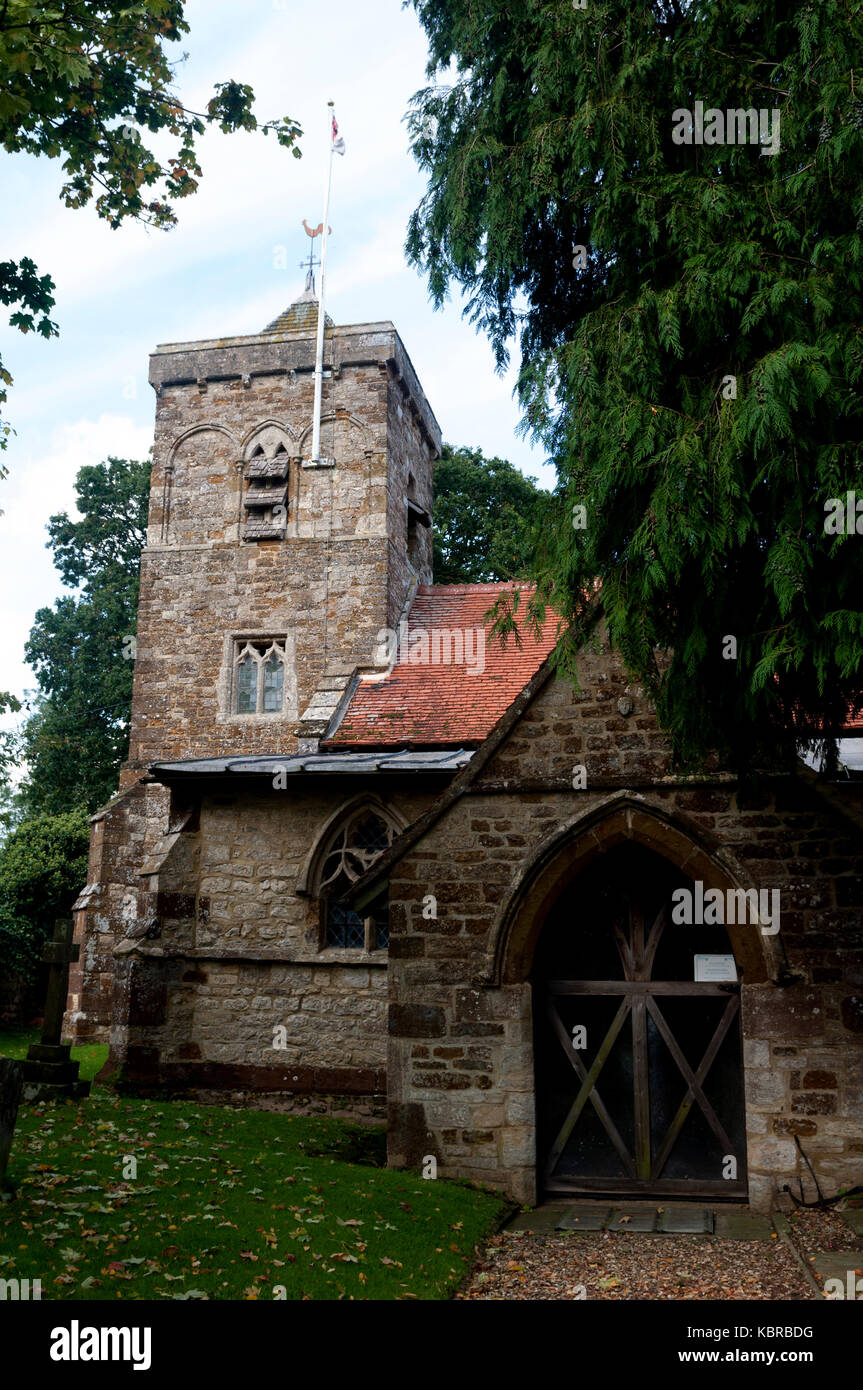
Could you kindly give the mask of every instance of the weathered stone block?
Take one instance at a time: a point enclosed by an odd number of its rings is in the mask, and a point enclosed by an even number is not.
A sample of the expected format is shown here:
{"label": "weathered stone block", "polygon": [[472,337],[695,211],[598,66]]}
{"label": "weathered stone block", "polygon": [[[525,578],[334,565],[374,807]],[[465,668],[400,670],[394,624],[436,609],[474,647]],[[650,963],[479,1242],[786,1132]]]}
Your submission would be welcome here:
{"label": "weathered stone block", "polygon": [[836,1113],[837,1107],[836,1096],[828,1093],[800,1093],[793,1096],[791,1109],[794,1114],[811,1115],[827,1115]]}
{"label": "weathered stone block", "polygon": [[783,1175],[795,1170],[798,1156],[795,1144],[790,1140],[763,1138],[757,1138],[749,1144],[749,1158],[751,1167],[761,1173],[774,1173]]}
{"label": "weathered stone block", "polygon": [[417,1004],[392,1004],[389,1011],[388,1030],[392,1037],[422,1038],[443,1037],[446,1032],[446,1023],[444,1011],[440,1007]]}
{"label": "weathered stone block", "polygon": [[759,1039],[744,1039],[743,1048],[744,1062],[747,1067],[758,1068],[767,1068],[770,1064],[770,1046],[767,1041]]}
{"label": "weathered stone block", "polygon": [[776,1134],[786,1135],[814,1136],[818,1131],[818,1126],[814,1121],[798,1116],[792,1117],[782,1117],[773,1119],[773,1129]]}
{"label": "weathered stone block", "polygon": [[746,1106],[753,1110],[769,1111],[781,1106],[786,1098],[786,1082],[781,1074],[771,1071],[762,1071],[751,1069],[746,1071]]}
{"label": "weathered stone block", "polygon": [[836,1089],[838,1083],[835,1073],[824,1070],[810,1070],[803,1073],[801,1089],[805,1090],[828,1089]]}

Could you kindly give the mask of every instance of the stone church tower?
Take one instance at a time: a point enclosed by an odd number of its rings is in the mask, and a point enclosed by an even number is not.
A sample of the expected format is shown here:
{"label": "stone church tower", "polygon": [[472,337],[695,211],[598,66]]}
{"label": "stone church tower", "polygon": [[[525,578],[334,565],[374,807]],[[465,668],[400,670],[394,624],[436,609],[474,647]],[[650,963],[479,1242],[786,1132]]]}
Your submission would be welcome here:
{"label": "stone church tower", "polygon": [[393,323],[378,322],[339,327],[326,320],[320,460],[311,460],[317,301],[308,284],[305,293],[260,334],[162,345],[152,354],[149,379],[156,393],[155,436],[147,542],[143,552],[129,756],[121,775],[120,794],[94,818],[88,884],[76,904],[83,959],[71,974],[68,1023],[76,1039],[107,1038],[115,971],[112,954],[121,939],[155,916],[156,868],[174,845],[176,817],[167,790],[146,775],[153,763],[225,755],[283,755],[315,751],[322,733],[362,672],[375,669],[377,633],[396,626],[420,585],[431,583],[432,468],[441,444],[440,430]]}
{"label": "stone church tower", "polygon": [[[400,338],[390,322],[326,328],[321,460],[310,461],[317,301],[309,290],[259,335],[160,346],[151,357],[150,380],[156,393],[155,445],[147,544],[143,555],[130,751],[122,785],[130,785],[155,761],[233,752],[287,753],[304,749],[321,733],[354,671],[373,662],[377,631],[394,627],[418,583],[431,583],[432,464],[440,448],[440,433]],[[271,681],[272,705],[280,698],[281,710],[263,709],[264,664],[270,651],[281,668]],[[244,651],[258,672],[257,690],[239,668]],[[259,705],[260,713],[244,709],[239,684],[245,677],[247,702]]]}

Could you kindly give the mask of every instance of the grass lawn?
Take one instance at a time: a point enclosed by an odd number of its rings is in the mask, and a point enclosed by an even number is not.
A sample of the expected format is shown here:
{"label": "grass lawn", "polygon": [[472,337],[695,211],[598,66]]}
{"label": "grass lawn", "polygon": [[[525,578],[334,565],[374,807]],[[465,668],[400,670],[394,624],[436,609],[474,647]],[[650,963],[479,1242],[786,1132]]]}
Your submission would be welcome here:
{"label": "grass lawn", "polygon": [[[21,1106],[7,1176],[15,1198],[0,1204],[0,1278],[41,1279],[43,1299],[430,1299],[449,1298],[470,1266],[475,1244],[496,1228],[509,1206],[496,1196],[469,1186],[383,1169],[384,1132],[325,1118],[297,1118],[265,1112],[126,1098],[100,1087],[85,1101]],[[33,1033],[0,1036],[0,1055],[22,1056]],[[77,1048],[72,1055],[91,1054],[81,1074],[92,1074],[103,1064],[104,1048]]]}
{"label": "grass lawn", "polygon": [[[0,1056],[16,1059],[25,1059],[29,1045],[40,1041],[40,1030],[31,1028],[0,1030]],[[107,1044],[90,1044],[71,1048],[71,1059],[80,1062],[79,1076],[84,1080],[92,1080],[107,1060],[109,1048]]]}

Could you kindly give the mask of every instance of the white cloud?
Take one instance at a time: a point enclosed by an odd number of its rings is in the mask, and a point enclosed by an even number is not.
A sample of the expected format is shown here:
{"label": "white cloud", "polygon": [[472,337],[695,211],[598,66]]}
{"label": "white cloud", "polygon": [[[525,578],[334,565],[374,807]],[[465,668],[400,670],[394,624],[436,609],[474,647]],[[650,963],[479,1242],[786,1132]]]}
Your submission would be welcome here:
{"label": "white cloud", "polygon": [[[256,24],[253,6],[243,12],[253,36],[239,52],[228,41],[236,28],[236,7],[218,4],[192,17],[193,34],[221,35],[220,52],[197,53],[178,79],[178,89],[191,106],[204,107],[216,80],[230,74],[254,86],[259,117],[289,114],[304,128],[301,160],[296,160],[271,137],[242,132],[229,137],[211,129],[198,141],[203,177],[197,194],[176,205],[180,224],[170,232],[154,232],[129,222],[115,232],[89,208],[67,211],[56,197],[63,178],[57,161],[26,160],[26,198],[4,206],[4,246],[9,256],[29,255],[56,282],[58,310],[67,313],[79,303],[127,293],[165,275],[165,270],[198,269],[232,251],[248,250],[251,235],[269,246],[290,238],[302,249],[301,217],[316,225],[321,216],[327,145],[326,91],[338,97],[339,122],[349,147],[347,157],[337,160],[333,217],[337,207],[343,238],[366,206],[379,209],[412,184],[419,195],[422,181],[408,152],[407,133],[401,119],[416,86],[421,84],[425,50],[416,19],[394,12],[390,0],[365,0],[361,13],[345,0],[331,6],[330,23],[340,42],[321,45],[319,7],[295,1],[286,10],[259,8]],[[168,136],[146,137],[162,158],[173,152],[174,142]],[[369,36],[377,32],[374,65],[356,61],[370,51]],[[17,176],[21,166],[7,159],[4,163]],[[389,34],[388,46],[379,52],[381,37]]]}

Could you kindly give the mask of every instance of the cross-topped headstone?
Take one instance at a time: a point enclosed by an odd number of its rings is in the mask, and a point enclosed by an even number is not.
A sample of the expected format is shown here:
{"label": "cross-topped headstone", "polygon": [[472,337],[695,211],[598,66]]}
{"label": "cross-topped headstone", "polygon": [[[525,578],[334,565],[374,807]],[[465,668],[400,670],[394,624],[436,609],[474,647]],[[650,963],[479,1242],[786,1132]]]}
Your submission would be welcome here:
{"label": "cross-topped headstone", "polygon": [[22,1073],[21,1064],[8,1058],[0,1058],[0,1189],[2,1189],[18,1111],[22,1088]]}
{"label": "cross-topped headstone", "polygon": [[90,1083],[78,1080],[79,1064],[70,1059],[71,1044],[61,1042],[62,1026],[68,990],[69,965],[78,959],[79,947],[72,942],[73,921],[61,919],[55,922],[54,938],[44,944],[42,958],[50,967],[41,1043],[29,1046],[27,1060],[23,1063],[24,1085],[24,1099],[29,1101],[53,1098],[79,1098],[89,1094]]}
{"label": "cross-topped headstone", "polygon": [[56,920],[53,940],[45,942],[41,958],[49,965],[49,978],[43,1023],[42,1046],[60,1046],[63,1019],[68,991],[69,965],[79,959],[79,946],[73,943],[73,921]]}

